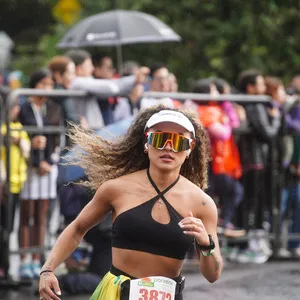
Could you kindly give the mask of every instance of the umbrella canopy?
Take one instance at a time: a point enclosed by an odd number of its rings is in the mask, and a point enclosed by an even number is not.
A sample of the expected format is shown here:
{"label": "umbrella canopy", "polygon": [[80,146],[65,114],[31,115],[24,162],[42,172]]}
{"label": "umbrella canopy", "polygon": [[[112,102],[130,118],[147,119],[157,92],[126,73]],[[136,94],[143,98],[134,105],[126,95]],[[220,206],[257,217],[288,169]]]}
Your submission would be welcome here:
{"label": "umbrella canopy", "polygon": [[173,41],[180,41],[181,37],[165,24],[154,16],[144,13],[136,11],[114,10],[92,16],[85,19],[75,25],[60,41],[57,46],[59,48],[69,48],[103,46],[114,46],[138,43],[153,43]]}

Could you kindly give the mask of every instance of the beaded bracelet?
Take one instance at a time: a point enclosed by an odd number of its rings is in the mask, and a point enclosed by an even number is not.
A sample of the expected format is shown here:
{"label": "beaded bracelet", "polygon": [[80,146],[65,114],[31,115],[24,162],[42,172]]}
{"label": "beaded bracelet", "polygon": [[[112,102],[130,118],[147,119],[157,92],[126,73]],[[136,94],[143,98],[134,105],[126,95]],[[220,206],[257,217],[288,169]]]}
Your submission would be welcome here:
{"label": "beaded bracelet", "polygon": [[52,270],[44,270],[40,272],[40,277],[43,273],[54,272]]}

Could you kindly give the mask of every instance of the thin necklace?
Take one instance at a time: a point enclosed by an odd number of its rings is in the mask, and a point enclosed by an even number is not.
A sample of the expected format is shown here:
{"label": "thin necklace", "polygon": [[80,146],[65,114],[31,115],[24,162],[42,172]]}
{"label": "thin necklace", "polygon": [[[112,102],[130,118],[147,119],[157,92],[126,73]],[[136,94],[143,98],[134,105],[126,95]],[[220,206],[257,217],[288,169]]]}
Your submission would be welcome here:
{"label": "thin necklace", "polygon": [[160,199],[158,200],[159,208],[161,208],[163,206],[164,202],[162,199]]}

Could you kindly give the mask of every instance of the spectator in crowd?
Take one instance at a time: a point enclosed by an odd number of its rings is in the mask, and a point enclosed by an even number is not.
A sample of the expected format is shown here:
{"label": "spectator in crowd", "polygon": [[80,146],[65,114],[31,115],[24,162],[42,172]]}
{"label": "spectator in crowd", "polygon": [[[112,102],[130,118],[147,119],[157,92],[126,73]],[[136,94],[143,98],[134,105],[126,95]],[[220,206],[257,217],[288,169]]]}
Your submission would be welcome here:
{"label": "spectator in crowd", "polygon": [[169,92],[173,93],[177,93],[178,91],[178,84],[177,79],[175,75],[176,74],[170,73],[169,76]]}
{"label": "spectator in crowd", "polygon": [[93,95],[96,95],[83,98],[76,98],[75,100],[79,115],[83,116],[87,121],[90,128],[98,129],[104,126],[104,123],[99,105],[95,96],[97,96],[106,97],[117,96],[115,95],[126,96],[130,92],[136,83],[142,83],[145,79],[148,73],[148,68],[143,67],[139,69],[137,76],[128,76],[118,79],[113,79],[109,80],[105,79],[98,79],[91,77],[94,70],[90,54],[83,50],[71,50],[65,55],[72,59],[76,67],[76,78],[72,81],[71,88],[86,91]]}
{"label": "spectator in crowd", "polygon": [[[150,92],[169,92],[170,90],[169,75],[169,71],[166,65],[159,63],[155,63],[150,69],[150,83],[149,81],[150,88]],[[141,109],[144,109],[153,106],[161,104],[166,106],[172,108],[174,107],[172,99],[168,97],[164,98],[156,99],[158,98],[151,98],[143,97],[141,100]]]}
{"label": "spectator in crowd", "polygon": [[[248,245],[243,246],[244,249],[238,254],[238,261],[244,262],[264,263],[272,253],[268,241],[265,236],[267,230],[264,226],[269,220],[270,215],[268,210],[269,204],[265,201],[269,200],[266,194],[266,169],[269,158],[269,148],[268,143],[278,134],[281,122],[279,109],[276,107],[269,108],[264,104],[256,103],[246,105],[247,119],[251,130],[248,134],[244,134],[240,140],[240,150],[244,172],[245,192],[245,207],[244,212],[247,212],[247,221],[245,225],[249,231],[250,238]],[[266,87],[264,78],[260,72],[256,70],[247,70],[238,75],[237,87],[241,93],[251,95],[264,95],[266,91]]]}
{"label": "spectator in crowd", "polygon": [[[177,79],[175,75],[176,74],[170,73],[169,76],[169,92],[172,93],[177,93],[178,91],[178,84]],[[183,103],[178,100],[174,99],[172,99],[174,108],[178,108],[182,107]]]}
{"label": "spectator in crowd", "polygon": [[273,156],[275,155],[275,161],[281,166],[287,166],[291,160],[293,154],[292,150],[293,146],[293,135],[297,134],[300,130],[299,100],[297,96],[288,96],[285,90],[284,86],[282,82],[279,78],[275,77],[266,77],[266,94],[272,97],[272,106],[278,108],[280,111],[282,119],[281,126],[279,132],[275,141],[275,152]]}
{"label": "spectator in crowd", "polygon": [[[247,126],[247,119],[246,112],[245,108],[241,105],[236,103],[230,102],[234,107],[236,113],[238,114],[240,126],[234,126],[235,132],[240,132],[244,130]],[[230,85],[227,81],[222,78],[214,78],[213,82],[214,82],[219,93],[220,94],[226,95],[231,94],[235,94],[236,92],[234,88],[230,86]],[[227,105],[229,104],[225,104],[225,106]]]}
{"label": "spectator in crowd", "polygon": [[219,93],[219,94],[223,94],[228,95],[226,94],[231,94],[231,87],[229,83],[225,80],[222,78],[216,77],[218,78],[214,78],[213,81]]}
{"label": "spectator in crowd", "polygon": [[[273,152],[274,162],[272,165],[272,172],[277,171],[278,176],[276,176],[277,181],[275,182],[277,190],[282,189],[281,206],[281,214],[283,218],[288,213],[291,219],[290,233],[300,233],[300,199],[299,176],[297,173],[300,158],[299,149],[300,121],[300,103],[298,98],[294,97],[290,97],[286,94],[283,83],[279,78],[273,77],[267,77],[266,80],[267,94],[271,96],[273,105],[280,109],[282,117],[282,124],[279,134],[275,140],[272,148]],[[285,257],[289,257],[292,255],[296,257],[300,257],[300,241],[290,241],[288,244],[288,251],[284,248],[280,248],[279,255]]]}
{"label": "spectator in crowd", "polygon": [[[236,210],[243,198],[243,188],[239,180],[242,174],[239,152],[233,136],[232,130],[240,126],[240,122],[239,117],[231,102],[225,101],[220,104],[212,101],[208,103],[201,103],[197,102],[197,108],[199,119],[207,130],[209,134],[211,142],[211,151],[212,159],[210,169],[211,192],[213,196],[219,197],[221,208],[221,217],[219,223],[221,232],[228,236],[241,236],[245,234],[244,230],[236,230],[232,223]],[[218,90],[213,79],[204,79],[196,81],[192,89],[192,93],[204,93],[213,96],[218,96]],[[222,87],[221,91],[224,91],[228,83],[222,80]]]}
{"label": "spectator in crowd", "polygon": [[[72,81],[75,79],[76,75],[75,69],[75,65],[71,59],[65,56],[55,56],[49,61],[48,67],[52,74],[54,83],[54,89],[62,90],[66,90],[70,89]],[[59,115],[60,119],[64,121],[63,125],[66,125],[66,122],[71,122],[77,124],[81,123],[82,125],[86,122],[83,117],[78,116],[75,109],[74,104],[71,98],[67,97],[62,97],[55,99],[55,102],[61,106],[61,114]]]}
{"label": "spectator in crowd", "polygon": [[[88,96],[84,98],[74,98],[75,107],[77,110],[77,115],[79,115],[81,120],[86,120],[88,127],[95,129],[101,129],[104,125],[103,117],[96,98],[92,96]],[[84,80],[81,87],[76,86],[77,82],[76,78],[77,79],[86,79],[91,78],[94,68],[90,54],[84,50],[69,50],[65,55],[72,60],[75,65],[75,71],[76,75],[71,83],[70,88],[80,89],[84,90],[88,80]]]}
{"label": "spectator in crowd", "polygon": [[[241,105],[233,102],[231,102],[234,108],[233,112],[232,121],[235,117],[236,113],[238,114],[239,120],[239,125],[237,125],[237,123],[233,124],[233,127],[235,135],[235,140],[237,140],[238,139],[240,134],[244,133],[245,131],[249,129],[248,126],[246,112],[245,108]],[[214,78],[213,81],[220,95],[221,94],[225,95],[232,94],[236,94],[236,90],[225,80],[221,78]],[[228,102],[224,102],[224,107],[228,106]],[[229,115],[231,110],[227,110],[227,112]]]}
{"label": "spectator in crowd", "polygon": [[[11,128],[10,137],[11,135],[10,144],[10,177],[11,209],[7,210],[8,200],[8,195],[4,195],[4,191],[0,190],[1,195],[0,196],[1,214],[0,218],[1,222],[1,227],[5,229],[8,236],[13,230],[16,206],[19,206],[19,195],[26,179],[27,160],[30,154],[30,141],[28,135],[22,128],[22,124],[18,121],[18,117],[20,110],[18,103],[14,103],[10,109],[10,130]],[[8,270],[8,263],[3,256],[4,254],[4,247],[1,247],[0,260],[0,277],[4,277],[4,270]],[[1,171],[5,170],[7,161],[7,149],[3,146],[1,149],[1,157],[0,159],[3,164],[1,166]],[[0,129],[4,139],[6,139],[7,129],[4,123]],[[1,181],[5,181],[5,177],[3,177]],[[11,215],[7,215],[10,210]],[[3,245],[3,241],[1,239],[1,245]]]}
{"label": "spectator in crowd", "polygon": [[[30,134],[32,150],[29,162],[29,167],[27,173],[27,179],[21,194],[19,244],[21,248],[35,247],[40,248],[44,247],[44,243],[46,232],[47,217],[49,208],[49,201],[56,198],[57,163],[58,157],[53,151],[54,147],[51,135],[40,133]],[[46,114],[46,107],[47,97],[41,96],[31,96],[28,100],[21,108],[19,117],[22,125],[35,126],[42,131],[43,127],[49,124]],[[25,279],[31,279],[39,276],[41,264],[41,253],[37,252],[32,252],[32,259],[30,254],[21,254],[20,278]],[[29,87],[39,89],[51,90],[53,87],[52,75],[50,71],[46,69],[39,69],[30,76]]]}
{"label": "spectator in crowd", "polygon": [[[114,68],[113,62],[112,58],[105,54],[97,54],[92,57],[92,61],[94,66],[93,76],[98,79],[113,79],[114,76],[116,71]],[[98,104],[102,113],[103,118],[105,126],[109,125],[109,124],[113,123],[114,119],[113,118],[113,112],[116,100],[114,97],[102,98],[104,97],[97,97]]]}
{"label": "spectator in crowd", "polygon": [[129,97],[120,97],[117,99],[117,103],[115,107],[114,114],[114,120],[115,122],[123,120],[132,116],[136,116],[139,111],[140,107],[140,101],[144,91],[144,85],[140,84],[134,87],[130,92],[128,96]]}
{"label": "spectator in crowd", "polygon": [[[114,112],[114,121],[117,122],[135,115],[139,112],[140,108],[140,103],[144,90],[144,84],[136,84],[127,97],[118,97],[116,100],[116,104]],[[121,72],[121,76],[127,76],[136,75],[139,69],[139,64],[133,61],[128,61],[123,64],[123,68]]]}
{"label": "spectator in crowd", "polygon": [[[292,212],[292,218],[290,226],[290,232],[299,234],[300,230],[300,135],[299,131],[293,136],[293,154],[292,159],[290,163],[288,171],[288,175],[291,181],[288,181],[289,185],[283,190],[283,194],[281,210],[284,213],[289,205]],[[299,239],[294,241],[290,241],[288,245],[289,250],[293,256],[299,259],[300,257],[300,243]]]}
{"label": "spectator in crowd", "polygon": [[99,54],[101,53],[92,56],[92,60],[94,67],[94,69],[93,74],[95,78],[104,79],[112,79],[114,76],[116,72],[115,67],[114,69],[113,61],[111,57],[105,54]]}
{"label": "spectator in crowd", "polygon": [[6,277],[9,269],[9,259],[7,251],[8,247],[8,242],[6,238],[5,238],[8,233],[8,229],[7,222],[5,215],[7,209],[7,205],[5,201],[6,191],[5,192],[6,175],[7,177],[6,171],[6,167],[3,161],[1,159],[0,161],[0,208],[1,212],[0,219],[0,225],[1,229],[0,234],[0,242],[1,246],[0,253],[0,280]]}
{"label": "spectator in crowd", "polygon": [[[46,102],[47,108],[47,114],[50,124],[56,126],[68,127],[68,121],[76,124],[80,124],[85,127],[89,127],[86,119],[78,114],[75,106],[75,102],[73,98],[69,97],[52,97]],[[71,84],[76,76],[75,69],[75,65],[71,59],[65,56],[55,56],[49,61],[48,67],[52,74],[54,83],[54,89],[62,90],[66,90],[70,89]],[[61,151],[66,147],[64,146],[69,146],[69,140],[64,131],[63,133],[55,137],[59,140],[57,140],[56,144],[59,145]]]}
{"label": "spectator in crowd", "polygon": [[299,96],[300,92],[300,74],[298,74],[293,77],[291,82],[287,90],[287,92],[289,95],[298,94]]}
{"label": "spectator in crowd", "polygon": [[120,72],[120,76],[125,76],[136,75],[140,67],[140,66],[137,62],[133,61],[125,61],[122,66],[122,68]]}
{"label": "spectator in crowd", "polygon": [[4,75],[2,70],[0,70],[0,87],[3,86],[4,82]]}

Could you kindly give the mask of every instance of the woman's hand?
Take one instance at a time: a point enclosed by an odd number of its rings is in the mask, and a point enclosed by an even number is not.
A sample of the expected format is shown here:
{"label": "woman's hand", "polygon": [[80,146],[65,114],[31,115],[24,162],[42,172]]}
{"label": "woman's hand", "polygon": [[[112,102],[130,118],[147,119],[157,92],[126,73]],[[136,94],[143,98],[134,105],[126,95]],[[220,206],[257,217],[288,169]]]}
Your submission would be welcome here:
{"label": "woman's hand", "polygon": [[52,168],[52,167],[49,163],[45,161],[41,161],[39,165],[39,173],[42,177],[43,176],[51,172]]}
{"label": "woman's hand", "polygon": [[12,143],[15,145],[19,145],[20,141],[20,137],[16,137],[12,136]]}
{"label": "woman's hand", "polygon": [[234,103],[233,105],[235,109],[237,114],[238,114],[240,121],[246,121],[247,117],[246,111],[244,107],[238,104]]}
{"label": "woman's hand", "polygon": [[208,246],[210,243],[208,234],[205,227],[203,223],[200,219],[193,217],[193,215],[191,211],[190,210],[189,215],[189,216],[183,219],[179,222],[179,226],[182,228],[184,233],[188,235],[196,237],[195,238],[197,243],[202,246]]}
{"label": "woman's hand", "polygon": [[56,300],[60,300],[59,296],[61,296],[61,292],[59,286],[58,281],[56,277],[53,272],[49,271],[49,272],[42,273],[40,277],[39,288],[40,300],[51,300],[49,299]]}
{"label": "woman's hand", "polygon": [[269,108],[268,111],[269,116],[274,117],[272,118],[278,117],[280,116],[280,112],[278,108],[276,107],[272,107],[274,108]]}

